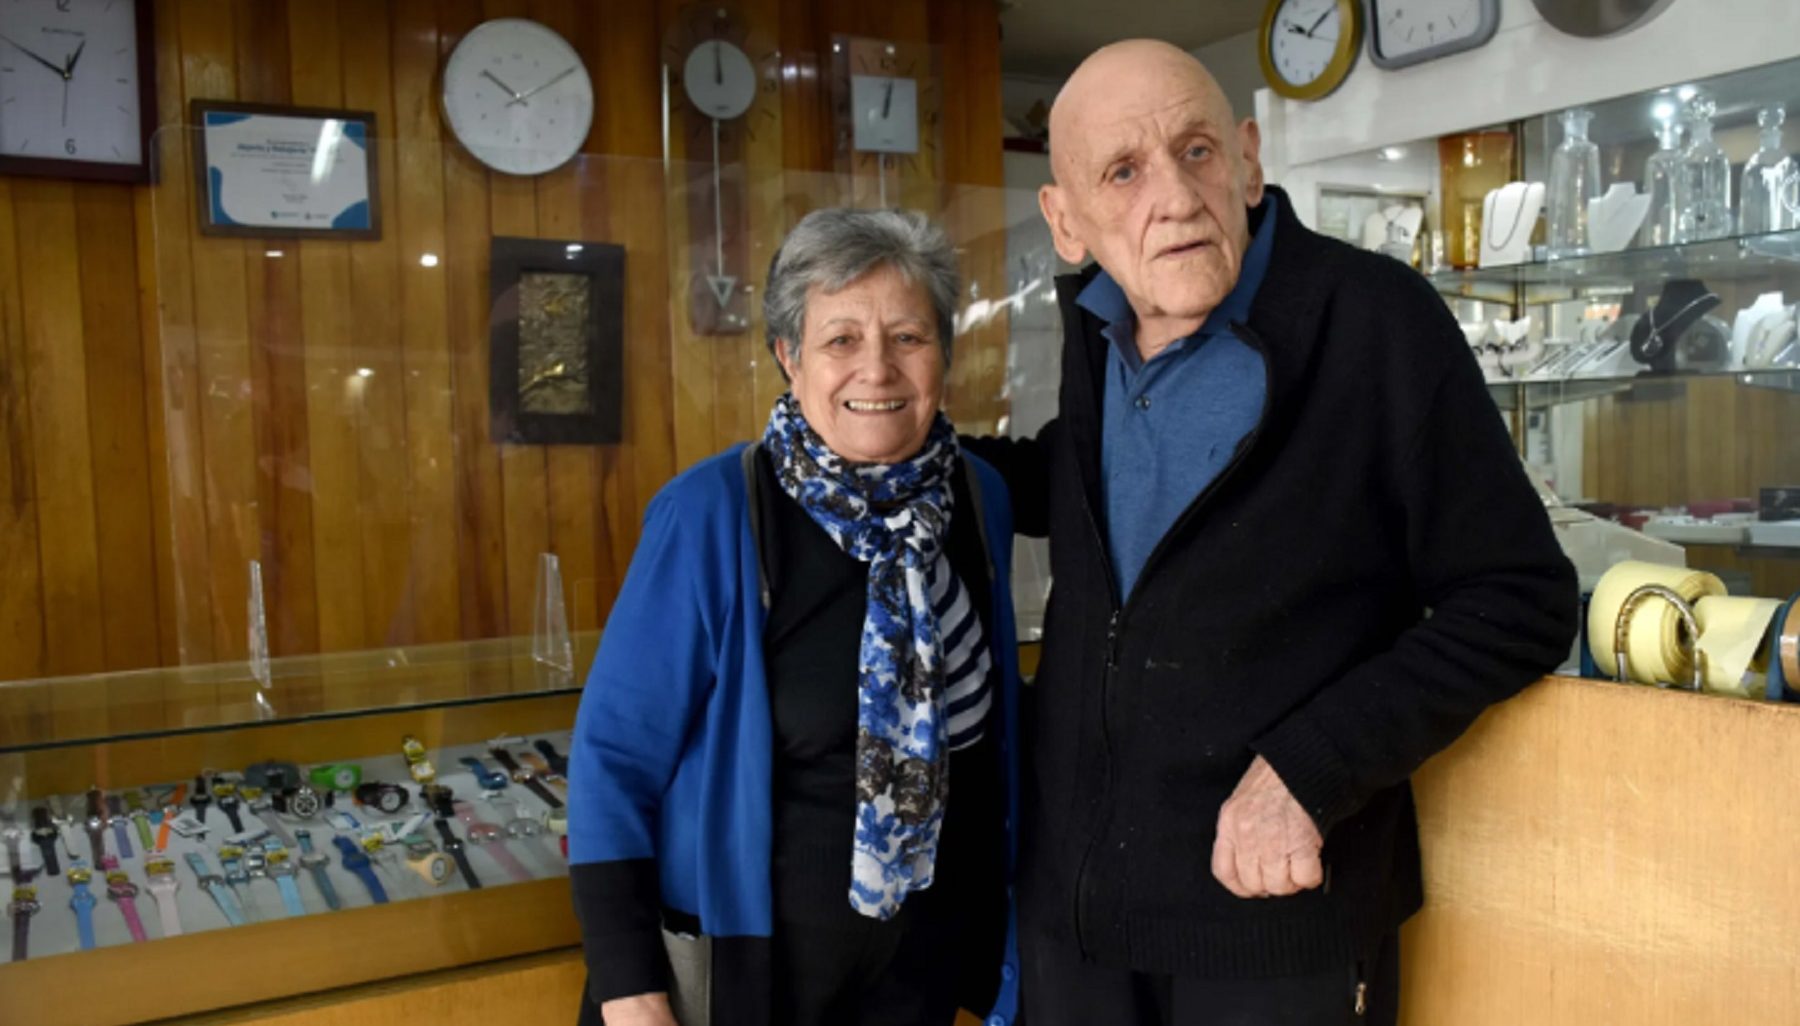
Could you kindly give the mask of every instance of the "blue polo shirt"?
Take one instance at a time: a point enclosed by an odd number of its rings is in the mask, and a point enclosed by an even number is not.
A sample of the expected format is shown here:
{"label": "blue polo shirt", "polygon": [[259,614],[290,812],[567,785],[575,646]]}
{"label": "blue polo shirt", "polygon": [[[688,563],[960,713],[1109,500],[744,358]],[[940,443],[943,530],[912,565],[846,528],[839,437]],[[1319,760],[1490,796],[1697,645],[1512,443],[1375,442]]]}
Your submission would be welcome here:
{"label": "blue polo shirt", "polygon": [[1121,287],[1103,269],[1077,297],[1077,304],[1107,323],[1102,332],[1111,344],[1103,387],[1102,486],[1108,542],[1122,601],[1129,596],[1152,551],[1183,511],[1222,472],[1238,445],[1260,421],[1266,400],[1266,379],[1262,356],[1233,332],[1231,321],[1244,322],[1267,269],[1274,233],[1276,196],[1265,193],[1260,223],[1245,257],[1237,284],[1195,333],[1171,344],[1145,363],[1136,351],[1136,318]]}

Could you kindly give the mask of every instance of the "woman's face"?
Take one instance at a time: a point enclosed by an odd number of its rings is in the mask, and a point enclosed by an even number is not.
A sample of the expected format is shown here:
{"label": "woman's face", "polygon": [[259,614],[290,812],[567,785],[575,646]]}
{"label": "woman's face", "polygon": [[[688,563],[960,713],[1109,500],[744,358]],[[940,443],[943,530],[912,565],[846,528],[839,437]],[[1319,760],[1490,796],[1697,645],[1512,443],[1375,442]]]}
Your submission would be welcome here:
{"label": "woman's face", "polygon": [[808,422],[835,454],[854,462],[895,463],[914,456],[923,446],[942,399],[945,363],[931,302],[923,284],[909,282],[900,271],[883,264],[834,293],[815,286],[809,291],[798,360],[794,358],[795,343],[784,339],[778,349],[793,394]]}

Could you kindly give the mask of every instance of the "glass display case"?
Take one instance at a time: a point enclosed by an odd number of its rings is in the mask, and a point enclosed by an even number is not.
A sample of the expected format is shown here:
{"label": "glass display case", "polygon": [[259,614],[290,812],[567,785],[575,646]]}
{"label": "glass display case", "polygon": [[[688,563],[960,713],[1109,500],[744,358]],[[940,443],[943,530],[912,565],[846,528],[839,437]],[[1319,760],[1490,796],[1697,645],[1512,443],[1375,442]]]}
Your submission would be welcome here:
{"label": "glass display case", "polygon": [[[1705,655],[1723,667],[1723,647],[1733,650],[1730,672],[1696,673],[1701,657],[1639,660],[1660,667],[1652,681],[1750,697],[1800,699],[1794,609],[1800,588],[1800,337],[1800,176],[1790,155],[1800,150],[1800,135],[1784,114],[1800,103],[1800,61],[1789,61],[1543,113],[1506,127],[1518,144],[1517,182],[1495,182],[1486,197],[1471,197],[1441,173],[1432,184],[1437,197],[1488,205],[1500,237],[1458,247],[1483,254],[1473,265],[1438,241],[1422,269],[1458,320],[1534,478],[1542,485],[1560,533],[1590,595],[1610,571],[1628,561],[1681,566],[1702,575],[1679,575],[1684,609],[1650,603],[1639,616],[1654,620],[1668,646],[1691,655],[1721,631],[1719,609],[1734,612],[1733,641]],[[1610,608],[1594,616],[1571,664],[1594,676],[1615,676]],[[1333,181],[1368,159],[1358,154],[1308,169],[1317,181]],[[1404,170],[1391,155],[1431,151],[1427,143],[1383,150],[1385,181]],[[1427,226],[1439,240],[1483,228],[1456,222]],[[1696,611],[1711,602],[1712,626]]]}
{"label": "glass display case", "polygon": [[[545,664],[543,639],[519,638],[341,654],[0,684],[0,833],[8,875],[8,959],[0,969],[0,1021],[91,1026],[171,1017],[576,944],[578,940],[566,880],[563,761],[580,693],[563,667]],[[597,637],[572,638],[572,655],[586,666]]]}

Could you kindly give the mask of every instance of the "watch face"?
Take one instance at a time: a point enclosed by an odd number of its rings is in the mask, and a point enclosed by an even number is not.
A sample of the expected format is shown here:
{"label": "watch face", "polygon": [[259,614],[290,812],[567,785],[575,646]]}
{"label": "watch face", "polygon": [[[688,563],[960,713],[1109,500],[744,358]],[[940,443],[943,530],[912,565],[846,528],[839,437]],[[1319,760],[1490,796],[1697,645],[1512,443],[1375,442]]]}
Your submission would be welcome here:
{"label": "watch face", "polygon": [[375,791],[373,803],[378,810],[390,814],[397,813],[404,807],[407,801],[407,793],[401,788],[390,786],[384,786]]}
{"label": "watch face", "polygon": [[690,101],[701,111],[714,119],[727,120],[739,117],[748,109],[756,97],[757,85],[755,68],[743,50],[731,42],[714,38],[701,43],[689,53],[684,66],[683,83]]}
{"label": "watch face", "polygon": [[592,82],[578,54],[558,33],[540,23],[520,18],[499,18],[480,24],[462,38],[446,63],[443,76],[442,106],[454,135],[479,161],[500,172],[523,175],[540,174],[562,166],[580,150],[591,124],[594,102]]}
{"label": "watch face", "polygon": [[306,819],[314,817],[321,811],[322,805],[317,793],[310,788],[302,786],[295,791],[287,800],[288,809],[289,813],[299,818]]}
{"label": "watch face", "polygon": [[414,864],[421,869],[421,873],[433,886],[445,884],[451,876],[452,867],[449,859],[441,853],[433,851],[414,859]]}
{"label": "watch face", "polygon": [[0,106],[6,113],[0,120],[0,155],[127,166],[144,164],[141,129],[137,2],[16,2],[0,4]]}

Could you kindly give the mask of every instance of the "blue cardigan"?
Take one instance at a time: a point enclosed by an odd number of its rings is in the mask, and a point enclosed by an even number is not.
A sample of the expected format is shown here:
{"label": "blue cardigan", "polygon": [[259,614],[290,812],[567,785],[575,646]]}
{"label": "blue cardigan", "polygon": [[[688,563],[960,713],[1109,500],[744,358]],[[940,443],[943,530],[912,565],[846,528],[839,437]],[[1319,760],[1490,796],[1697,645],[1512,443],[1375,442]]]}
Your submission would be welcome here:
{"label": "blue cardigan", "polygon": [[[708,935],[767,937],[772,933],[771,884],[772,728],[762,646],[765,613],[741,445],[696,464],[661,489],[648,506],[640,541],[608,622],[580,704],[570,755],[569,857],[572,864],[651,858],[657,861],[664,905],[695,916]],[[1010,586],[1012,512],[1004,481],[990,465],[964,452],[979,481],[985,534],[994,571],[991,646],[1001,673],[1002,752],[1007,768],[1009,870],[1017,855],[1019,671]],[[1016,936],[1010,923],[1000,993],[987,1024],[1001,1026],[1014,1020],[1018,1006]]]}

